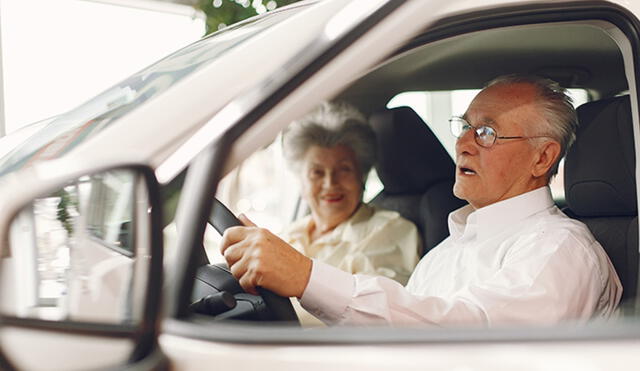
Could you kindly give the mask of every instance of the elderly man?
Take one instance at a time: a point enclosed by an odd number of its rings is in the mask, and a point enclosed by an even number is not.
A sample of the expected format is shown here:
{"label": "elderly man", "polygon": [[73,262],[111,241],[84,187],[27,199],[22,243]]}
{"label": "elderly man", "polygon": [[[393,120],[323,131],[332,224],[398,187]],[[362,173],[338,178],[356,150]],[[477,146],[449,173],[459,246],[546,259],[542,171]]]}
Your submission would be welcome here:
{"label": "elderly man", "polygon": [[583,223],[566,217],[553,203],[548,185],[550,179],[557,171],[558,162],[574,139],[577,120],[571,101],[562,88],[552,81],[534,77],[510,75],[494,80],[474,98],[464,116],[450,120],[452,131],[458,138],[456,145],[456,180],[453,193],[470,204],[449,214],[449,236],[420,261],[406,287],[387,278],[349,274],[303,256],[268,231],[253,226],[232,228],[225,233],[221,249],[234,274],[246,290],[253,292],[258,285],[284,296],[298,297],[306,309],[327,323],[369,324],[382,323],[401,325],[421,323],[439,325],[553,324],[565,320],[584,322],[594,317],[607,318],[613,313],[620,299],[622,288],[616,273],[605,252]]}

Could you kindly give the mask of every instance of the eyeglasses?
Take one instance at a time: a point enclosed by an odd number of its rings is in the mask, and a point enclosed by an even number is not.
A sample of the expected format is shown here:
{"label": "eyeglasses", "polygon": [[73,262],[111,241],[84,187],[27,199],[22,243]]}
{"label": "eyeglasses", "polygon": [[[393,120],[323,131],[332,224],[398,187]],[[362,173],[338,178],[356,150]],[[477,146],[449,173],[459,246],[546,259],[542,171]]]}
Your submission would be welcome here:
{"label": "eyeglasses", "polygon": [[469,129],[474,129],[474,138],[476,143],[481,146],[488,148],[494,145],[497,139],[503,139],[507,140],[512,139],[528,139],[533,138],[550,137],[545,135],[537,136],[498,136],[496,130],[489,126],[483,125],[476,127],[467,122],[464,118],[455,116],[449,119],[451,132],[456,138],[461,138]]}

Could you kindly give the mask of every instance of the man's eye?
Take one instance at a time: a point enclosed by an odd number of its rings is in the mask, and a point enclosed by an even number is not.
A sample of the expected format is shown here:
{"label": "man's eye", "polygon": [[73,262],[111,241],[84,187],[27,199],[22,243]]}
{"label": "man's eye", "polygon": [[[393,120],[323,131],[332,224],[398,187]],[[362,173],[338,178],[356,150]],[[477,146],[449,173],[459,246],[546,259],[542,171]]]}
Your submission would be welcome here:
{"label": "man's eye", "polygon": [[481,126],[483,127],[478,128],[478,135],[484,137],[488,137],[493,136],[495,132],[494,131],[492,128],[485,126]]}

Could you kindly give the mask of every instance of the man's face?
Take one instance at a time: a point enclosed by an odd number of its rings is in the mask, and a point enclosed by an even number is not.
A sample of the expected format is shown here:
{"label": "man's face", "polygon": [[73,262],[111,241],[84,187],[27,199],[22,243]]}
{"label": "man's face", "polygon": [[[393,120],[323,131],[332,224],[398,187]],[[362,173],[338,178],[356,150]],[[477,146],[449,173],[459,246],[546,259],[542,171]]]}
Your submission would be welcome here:
{"label": "man's face", "polygon": [[[527,192],[546,184],[546,180],[531,173],[536,160],[536,148],[526,139],[505,140],[499,139],[489,148],[482,147],[475,142],[473,128],[462,135],[456,143],[456,180],[453,193],[458,197],[467,201],[475,208],[480,208]],[[485,89],[476,96],[463,117],[474,127],[483,125],[490,126],[496,130],[498,136],[516,136],[541,135],[539,125],[544,121],[535,103],[536,95],[534,87],[527,84],[495,85]],[[531,128],[528,133],[524,128]]]}

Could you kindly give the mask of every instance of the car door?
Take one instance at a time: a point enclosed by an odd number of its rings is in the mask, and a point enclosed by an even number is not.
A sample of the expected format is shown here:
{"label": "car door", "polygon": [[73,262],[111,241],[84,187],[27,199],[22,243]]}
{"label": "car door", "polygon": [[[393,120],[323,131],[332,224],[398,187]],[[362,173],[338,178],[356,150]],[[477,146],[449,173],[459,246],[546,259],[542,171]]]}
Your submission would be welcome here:
{"label": "car door", "polygon": [[[2,331],[3,367],[9,369],[163,368],[166,360],[155,343],[162,281],[160,266],[162,245],[158,237],[160,208],[156,181],[151,169],[138,163],[153,163],[155,174],[166,181],[176,174],[172,157],[158,165],[166,156],[168,148],[178,143],[162,143],[183,133],[158,137],[154,146],[133,145],[136,137],[144,136],[145,128],[127,129],[127,136],[112,128],[137,121],[154,122],[148,111],[179,93],[169,87],[193,70],[191,55],[182,62],[180,51],[174,57],[135,76],[67,115],[57,118],[7,157],[3,174],[2,231],[4,256],[2,271]],[[334,0],[317,4],[323,11],[322,19],[349,4]],[[366,14],[380,15],[376,11],[379,7],[393,9],[386,1],[365,6]],[[342,25],[339,20],[324,35],[332,42]],[[189,132],[202,118],[191,112],[185,132]],[[305,63],[310,63],[327,51],[322,44]],[[188,92],[194,83],[193,78],[178,88]],[[114,157],[109,156],[115,142],[122,150]],[[213,48],[214,56],[231,48]],[[246,30],[239,31],[239,43],[245,40]],[[164,93],[159,99],[151,100],[158,91]],[[215,110],[207,105],[200,113]],[[184,110],[176,109],[170,113],[178,115]],[[175,106],[188,101],[183,98]],[[165,66],[177,60],[177,65]],[[189,143],[186,147],[198,151]]]}
{"label": "car door", "polygon": [[[246,115],[237,115],[237,131],[229,131],[207,141],[208,146],[191,165],[185,186],[190,198],[181,200],[182,219],[177,223],[185,226],[183,239],[178,241],[181,256],[177,261],[179,274],[169,298],[173,306],[160,341],[170,357],[187,369],[215,360],[219,364],[242,369],[282,366],[385,369],[391,366],[422,370],[427,364],[435,368],[466,367],[475,366],[493,370],[500,364],[491,358],[496,357],[514,367],[528,367],[515,361],[510,355],[522,356],[528,351],[540,357],[563,341],[578,340],[571,346],[584,347],[590,351],[620,349],[620,353],[610,353],[593,363],[600,367],[623,353],[627,362],[639,362],[628,341],[634,337],[614,324],[601,332],[592,328],[579,329],[577,334],[565,327],[551,329],[529,328],[504,329],[493,331],[472,329],[448,330],[357,328],[332,328],[311,333],[290,328],[196,321],[191,317],[188,308],[193,277],[197,264],[197,254],[211,207],[211,192],[222,175],[262,144],[270,142],[287,123],[297,118],[324,99],[349,98],[367,108],[368,99],[376,99],[375,94],[357,96],[368,88],[375,89],[375,79],[355,81],[365,86],[359,90],[348,85],[384,58],[391,55],[379,69],[381,81],[384,74],[384,65],[419,45],[434,45],[431,51],[448,52],[444,40],[462,35],[482,34],[486,30],[499,30],[505,27],[529,26],[536,28],[548,23],[605,21],[605,25],[596,22],[592,24],[618,43],[622,57],[617,73],[624,71],[630,94],[637,107],[638,39],[633,35],[638,28],[637,7],[623,8],[603,2],[547,2],[525,3],[497,1],[467,10],[468,3],[423,2],[409,1],[402,4],[388,2],[384,19],[375,22],[373,17],[360,29],[354,25],[348,44],[332,50],[332,58],[324,64],[305,63],[288,75],[284,74],[281,82],[273,75],[258,92],[265,93],[260,101],[253,95],[239,100],[235,107],[245,107]],[[334,19],[354,19],[346,10]],[[637,135],[638,116],[633,111],[634,131]],[[415,59],[413,64],[400,65],[409,70],[422,61]],[[610,334],[617,340],[607,343],[604,333]],[[431,76],[435,85],[444,74]],[[578,353],[571,353],[571,361],[578,359]],[[370,110],[385,106],[380,102]],[[428,60],[430,54],[426,53],[420,56]],[[573,352],[569,345],[562,351]],[[468,84],[474,87],[479,85],[478,81]],[[443,41],[441,51],[436,48]],[[261,142],[261,134],[268,138]]]}

